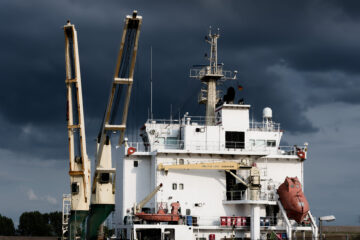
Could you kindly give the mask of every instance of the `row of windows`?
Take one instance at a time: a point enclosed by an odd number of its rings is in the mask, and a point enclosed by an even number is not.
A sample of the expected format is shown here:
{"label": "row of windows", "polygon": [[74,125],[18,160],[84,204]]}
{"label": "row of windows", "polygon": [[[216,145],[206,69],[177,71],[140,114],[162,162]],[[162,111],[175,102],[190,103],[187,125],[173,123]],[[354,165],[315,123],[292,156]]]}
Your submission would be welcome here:
{"label": "row of windows", "polygon": [[276,145],[276,141],[274,140],[269,140],[255,139],[257,140],[253,139],[250,139],[249,141],[251,146],[263,147],[267,146],[265,147],[275,147]]}
{"label": "row of windows", "polygon": [[172,185],[172,189],[175,190],[180,189],[178,190],[183,190],[184,188],[184,184],[182,183],[176,184],[178,183],[173,183]]}

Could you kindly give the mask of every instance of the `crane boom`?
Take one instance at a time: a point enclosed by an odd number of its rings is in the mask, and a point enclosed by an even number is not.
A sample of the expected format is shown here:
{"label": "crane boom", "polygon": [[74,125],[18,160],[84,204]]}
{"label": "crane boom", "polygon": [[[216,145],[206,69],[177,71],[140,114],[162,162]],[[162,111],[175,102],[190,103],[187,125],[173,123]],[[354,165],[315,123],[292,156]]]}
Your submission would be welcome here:
{"label": "crane boom", "polygon": [[70,168],[69,172],[71,187],[71,213],[69,221],[69,230],[68,234],[70,239],[79,234],[76,232],[83,222],[88,214],[90,201],[90,162],[87,155],[84,119],[83,104],[81,80],[78,47],[77,33],[74,25],[69,22],[64,26],[65,42],[66,83],[67,91],[67,121],[69,148],[69,152]]}
{"label": "crane boom", "polygon": [[223,162],[209,162],[190,164],[181,164],[167,165],[159,164],[158,166],[158,170],[160,171],[162,170],[168,172],[166,171],[173,170],[236,170],[240,168],[248,168],[250,167],[242,163],[226,161],[221,161]]}
{"label": "crane boom", "polygon": [[[132,15],[126,17],[114,76],[107,105],[105,114],[99,135],[97,141],[97,148],[95,166],[95,172],[93,178],[91,192],[91,199],[90,214],[87,221],[87,239],[96,239],[97,235],[97,231],[100,225],[114,209],[115,205],[115,175],[116,169],[112,167],[111,146],[110,140],[111,136],[114,131],[120,131],[120,135],[118,145],[122,144],[126,127],[126,123],[133,81],[134,71],[137,53],[142,17],[137,15],[135,10]],[[118,109],[122,109],[122,113],[120,117],[118,115]]]}
{"label": "crane boom", "polygon": [[141,210],[145,204],[149,202],[155,195],[160,189],[163,186],[162,183],[160,184],[148,195],[138,204],[136,206],[134,209],[134,214],[135,214],[140,211],[141,211]]}

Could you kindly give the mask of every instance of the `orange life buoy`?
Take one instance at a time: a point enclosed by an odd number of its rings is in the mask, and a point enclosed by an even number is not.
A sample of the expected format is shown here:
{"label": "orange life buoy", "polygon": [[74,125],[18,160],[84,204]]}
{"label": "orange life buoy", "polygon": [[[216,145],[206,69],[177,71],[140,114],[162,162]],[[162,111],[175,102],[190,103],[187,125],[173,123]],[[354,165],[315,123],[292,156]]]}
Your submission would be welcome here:
{"label": "orange life buoy", "polygon": [[301,150],[300,149],[297,153],[297,156],[302,159],[305,159],[305,152]]}
{"label": "orange life buoy", "polygon": [[131,147],[129,147],[127,152],[129,156],[130,155],[132,154],[135,153],[136,149],[137,148]]}

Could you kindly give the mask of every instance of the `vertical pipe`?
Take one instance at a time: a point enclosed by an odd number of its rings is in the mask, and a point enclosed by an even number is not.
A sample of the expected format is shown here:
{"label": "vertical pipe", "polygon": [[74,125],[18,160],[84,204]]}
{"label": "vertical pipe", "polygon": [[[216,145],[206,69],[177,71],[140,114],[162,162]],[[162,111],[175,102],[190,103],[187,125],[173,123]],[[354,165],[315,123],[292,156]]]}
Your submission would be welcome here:
{"label": "vertical pipe", "polygon": [[251,206],[251,239],[254,240],[259,240],[260,238],[260,206],[255,204]]}

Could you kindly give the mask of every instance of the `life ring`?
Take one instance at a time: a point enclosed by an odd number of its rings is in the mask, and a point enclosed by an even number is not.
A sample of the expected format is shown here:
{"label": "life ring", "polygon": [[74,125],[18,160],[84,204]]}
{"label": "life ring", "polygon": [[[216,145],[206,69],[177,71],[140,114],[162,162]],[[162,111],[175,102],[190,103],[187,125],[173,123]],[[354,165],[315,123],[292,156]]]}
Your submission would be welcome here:
{"label": "life ring", "polygon": [[298,151],[297,152],[297,156],[302,159],[305,159],[305,152],[301,150],[300,150]]}
{"label": "life ring", "polygon": [[127,151],[128,155],[131,155],[136,152],[136,148],[133,147],[129,147]]}

